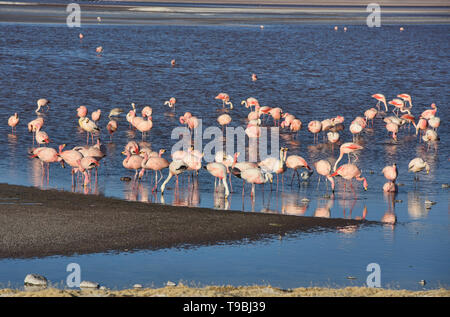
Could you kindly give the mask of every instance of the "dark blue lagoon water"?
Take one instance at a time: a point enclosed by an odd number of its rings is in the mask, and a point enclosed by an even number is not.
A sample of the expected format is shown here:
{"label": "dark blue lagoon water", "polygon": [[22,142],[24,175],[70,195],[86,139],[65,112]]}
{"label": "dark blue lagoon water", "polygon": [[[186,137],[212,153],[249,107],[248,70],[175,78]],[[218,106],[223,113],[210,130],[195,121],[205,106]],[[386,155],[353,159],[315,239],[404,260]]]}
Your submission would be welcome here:
{"label": "dark blue lagoon water", "polygon": [[[239,103],[250,96],[257,98],[262,106],[279,107],[301,119],[303,126],[297,137],[282,129],[280,144],[289,148],[289,154],[301,155],[311,164],[320,159],[335,160],[339,154],[339,144],[353,140],[348,128],[351,121],[377,103],[370,95],[382,92],[389,101],[401,93],[411,94],[413,103],[412,113],[417,116],[435,102],[441,122],[438,132],[441,140],[429,148],[415,136],[413,129],[401,129],[397,142],[391,139],[381,118],[375,119],[374,128],[365,130],[357,142],[364,146],[357,163],[370,186],[366,193],[355,181],[355,194],[343,191],[343,183],[338,181],[335,196],[324,196],[326,187],[317,188],[317,175],[313,174],[307,182],[290,186],[291,171],[286,172],[284,186],[270,192],[270,185],[258,190],[254,202],[250,199],[248,186],[243,200],[241,181],[233,177],[234,193],[226,200],[214,191],[214,178],[204,170],[200,171],[196,186],[183,177],[177,195],[171,182],[164,196],[164,203],[244,211],[314,216],[318,208],[326,207],[330,217],[350,218],[363,217],[370,220],[381,220],[385,214],[395,213],[398,224],[335,232],[299,234],[252,243],[244,241],[229,245],[110,254],[99,254],[25,260],[5,259],[0,261],[0,283],[18,286],[30,270],[42,273],[55,282],[65,280],[65,266],[71,262],[81,263],[84,279],[96,280],[107,286],[121,288],[137,283],[159,286],[168,279],[199,283],[242,284],[265,283],[283,287],[318,285],[326,286],[364,285],[367,264],[374,262],[381,265],[383,286],[417,289],[419,280],[427,280],[426,287],[448,286],[450,281],[449,258],[449,190],[441,186],[449,182],[450,169],[449,132],[449,25],[407,25],[402,33],[397,25],[374,28],[350,25],[347,32],[333,30],[333,25],[268,25],[263,29],[253,26],[143,26],[85,25],[80,29],[72,29],[60,24],[0,24],[0,118],[0,145],[3,155],[0,159],[0,182],[84,192],[81,187],[72,188],[70,171],[55,164],[50,166],[50,183],[43,182],[40,162],[28,158],[27,152],[32,145],[32,136],[25,125],[35,117],[36,99],[45,97],[52,101],[50,110],[43,115],[52,146],[66,143],[68,148],[85,144],[87,136],[78,129],[76,107],[86,105],[90,112],[101,108],[100,136],[107,154],[99,170],[99,177],[86,192],[127,199],[162,203],[160,194],[152,195],[149,178],[137,185],[119,180],[123,176],[133,176],[122,167],[124,145],[131,140],[141,141],[141,133],[130,129],[124,115],[119,119],[119,128],[111,142],[106,127],[110,108],[120,107],[128,111],[134,101],[140,111],[145,104],[153,108],[153,128],[146,139],[153,149],[167,148],[166,159],[175,141],[169,137],[173,128],[180,126],[178,117],[189,111],[203,120],[203,127],[218,126],[216,119],[222,112],[221,102],[213,98],[220,92],[227,92],[235,106],[230,112],[233,127],[245,126],[248,110]],[[313,135],[305,128],[311,119],[323,120],[338,115],[346,117],[340,143],[332,148],[320,135],[318,144],[313,144]],[[383,194],[383,167],[394,162],[399,166],[399,193],[394,197]],[[421,174],[417,185],[406,168],[413,157],[421,157],[432,166],[429,174]],[[14,136],[7,124],[8,116],[19,112],[20,122]],[[177,98],[175,115],[162,104],[172,96]],[[425,208],[425,199],[437,202],[429,209]],[[100,57],[94,52],[98,45],[105,49]],[[251,73],[257,73],[259,80],[252,82]],[[177,65],[171,68],[170,59],[176,59]],[[78,37],[80,30],[85,36],[81,42]],[[356,276],[357,280],[348,280],[346,276]]]}

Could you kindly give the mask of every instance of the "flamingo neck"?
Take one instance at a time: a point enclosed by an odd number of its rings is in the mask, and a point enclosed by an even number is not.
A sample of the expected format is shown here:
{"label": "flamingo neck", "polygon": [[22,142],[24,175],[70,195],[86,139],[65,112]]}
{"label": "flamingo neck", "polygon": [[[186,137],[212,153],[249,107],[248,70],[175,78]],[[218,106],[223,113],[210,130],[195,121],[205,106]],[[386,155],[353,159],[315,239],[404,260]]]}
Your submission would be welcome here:
{"label": "flamingo neck", "polygon": [[335,163],[333,170],[335,173],[338,164],[339,162],[342,158],[344,153],[341,151],[340,150],[340,155]]}

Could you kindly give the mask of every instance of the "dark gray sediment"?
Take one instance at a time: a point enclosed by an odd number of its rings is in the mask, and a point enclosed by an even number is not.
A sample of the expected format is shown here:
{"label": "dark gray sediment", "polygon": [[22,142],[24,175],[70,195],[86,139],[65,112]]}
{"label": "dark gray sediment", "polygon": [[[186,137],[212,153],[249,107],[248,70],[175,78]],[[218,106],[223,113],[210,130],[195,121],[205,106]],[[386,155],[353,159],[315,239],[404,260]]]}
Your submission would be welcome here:
{"label": "dark gray sediment", "polygon": [[142,249],[155,249],[193,245],[204,245],[248,239],[260,239],[275,234],[282,235],[286,233],[315,231],[320,230],[335,230],[348,226],[362,226],[378,223],[374,222],[335,218],[331,219],[310,217],[228,211],[203,208],[174,206],[127,201],[95,195],[86,195],[54,190],[43,190],[36,188],[4,184],[0,184],[0,258],[18,258],[41,257],[55,255],[66,255]]}

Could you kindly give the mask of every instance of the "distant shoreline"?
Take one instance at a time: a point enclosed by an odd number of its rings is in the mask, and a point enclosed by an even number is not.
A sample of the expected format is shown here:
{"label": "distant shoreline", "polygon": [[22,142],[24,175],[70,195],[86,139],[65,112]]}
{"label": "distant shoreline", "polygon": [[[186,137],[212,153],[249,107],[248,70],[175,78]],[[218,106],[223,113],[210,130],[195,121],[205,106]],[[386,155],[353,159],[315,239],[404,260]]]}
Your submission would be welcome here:
{"label": "distant shoreline", "polygon": [[[261,24],[324,23],[365,25],[368,14],[365,6],[327,5],[321,2],[312,5],[292,6],[288,4],[263,2],[265,5],[257,5],[251,2],[244,6],[244,2],[236,2],[232,0],[228,0],[213,5],[207,2],[179,1],[160,2],[156,1],[146,1],[144,5],[136,5],[131,2],[123,2],[116,4],[98,2],[94,3],[80,3],[81,9],[81,24],[88,24],[104,25],[113,24],[138,25],[163,25],[167,24],[188,25],[221,25],[240,24],[257,25]],[[65,24],[67,19],[66,4],[60,3],[6,2],[0,0],[0,22],[19,23],[56,23]],[[381,16],[382,24],[450,24],[450,5],[429,5],[425,6],[409,5],[395,6],[396,2],[392,2],[392,5],[382,7]],[[96,19],[101,16],[101,23]]]}

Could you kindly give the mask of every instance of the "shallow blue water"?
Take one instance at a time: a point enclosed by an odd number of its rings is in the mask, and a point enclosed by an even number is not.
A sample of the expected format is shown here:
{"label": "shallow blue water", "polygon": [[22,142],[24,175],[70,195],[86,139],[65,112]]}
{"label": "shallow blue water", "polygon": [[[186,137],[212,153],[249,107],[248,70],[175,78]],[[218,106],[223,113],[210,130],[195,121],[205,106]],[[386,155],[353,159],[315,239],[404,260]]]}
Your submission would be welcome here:
{"label": "shallow blue water", "polygon": [[[320,159],[335,159],[339,153],[320,138],[320,144],[313,145],[313,135],[306,130],[308,121],[344,115],[346,128],[340,137],[343,142],[352,141],[348,126],[352,119],[377,103],[370,95],[383,92],[389,101],[400,93],[410,93],[413,101],[413,114],[417,116],[433,102],[437,105],[442,124],[438,131],[441,140],[429,149],[415,137],[413,130],[400,130],[398,142],[392,141],[379,117],[372,130],[366,130],[358,141],[364,148],[357,163],[369,183],[369,191],[363,192],[361,184],[354,183],[356,195],[344,191],[340,181],[334,199],[324,198],[325,188],[317,189],[317,174],[301,185],[290,186],[291,172],[286,173],[284,186],[277,191],[257,190],[255,202],[251,201],[247,186],[245,198],[241,198],[242,182],[233,178],[234,192],[226,202],[221,195],[214,194],[212,177],[202,169],[195,189],[182,178],[179,195],[175,196],[171,182],[164,197],[165,203],[257,212],[269,212],[313,216],[317,208],[328,205],[331,217],[364,217],[371,220],[381,220],[386,213],[396,213],[398,225],[360,230],[355,233],[332,232],[295,236],[288,239],[181,250],[141,251],[135,253],[87,255],[72,258],[58,257],[30,260],[0,260],[0,282],[20,284],[28,271],[35,270],[46,274],[53,281],[64,280],[66,263],[79,262],[89,278],[112,287],[128,286],[136,282],[159,285],[166,280],[184,280],[202,283],[259,283],[263,281],[285,287],[314,284],[363,285],[367,263],[379,262],[383,273],[383,284],[415,289],[419,280],[428,280],[427,287],[446,285],[450,282],[449,261],[448,190],[440,186],[449,182],[448,113],[449,89],[449,26],[411,25],[402,33],[395,25],[371,29],[364,26],[350,26],[347,32],[334,32],[331,25],[268,25],[262,30],[256,27],[226,26],[83,26],[81,31],[86,37],[80,42],[78,31],[62,25],[41,25],[0,24],[0,99],[1,105],[0,146],[5,153],[0,160],[0,182],[72,190],[69,170],[56,165],[51,166],[49,185],[42,181],[40,162],[27,158],[27,150],[33,143],[25,123],[35,118],[36,99],[43,97],[51,100],[51,110],[44,114],[44,129],[52,140],[52,147],[66,142],[69,148],[86,142],[86,136],[77,129],[76,109],[80,105],[86,105],[91,112],[99,108],[104,112],[99,124],[107,155],[99,171],[99,180],[87,192],[134,200],[161,202],[161,195],[152,196],[148,179],[137,186],[119,181],[120,177],[133,174],[123,169],[121,150],[130,139],[141,140],[140,133],[129,129],[123,115],[112,143],[106,130],[107,114],[113,106],[131,110],[130,103],[152,106],[154,126],[146,140],[151,143],[153,149],[170,148],[177,140],[170,140],[170,131],[179,125],[178,118],[187,110],[203,119],[203,126],[217,126],[216,119],[223,107],[214,97],[221,91],[229,94],[234,105],[232,126],[244,125],[248,110],[238,104],[250,95],[259,99],[261,105],[278,106],[302,119],[303,127],[296,139],[286,131],[281,134],[281,145],[289,147],[289,153],[303,156],[310,164]],[[393,198],[382,194],[382,167],[395,162],[399,165],[399,191],[392,206]],[[421,176],[417,185],[407,170],[408,161],[417,156],[423,157],[431,166],[431,174]],[[22,120],[13,136],[5,121],[16,111]],[[162,104],[172,95],[177,98],[175,116]],[[425,209],[425,199],[438,202],[429,210]],[[103,56],[96,56],[95,48],[100,45],[104,47]],[[348,275],[360,277],[354,282],[345,280]],[[251,73],[257,73],[259,81],[251,82]],[[175,67],[169,66],[172,58],[178,60]],[[83,192],[79,186],[73,190]]]}

